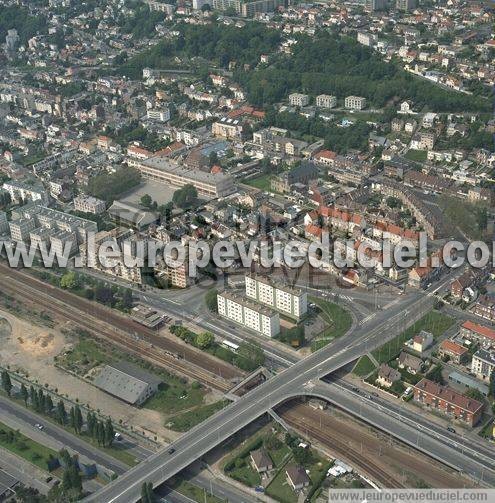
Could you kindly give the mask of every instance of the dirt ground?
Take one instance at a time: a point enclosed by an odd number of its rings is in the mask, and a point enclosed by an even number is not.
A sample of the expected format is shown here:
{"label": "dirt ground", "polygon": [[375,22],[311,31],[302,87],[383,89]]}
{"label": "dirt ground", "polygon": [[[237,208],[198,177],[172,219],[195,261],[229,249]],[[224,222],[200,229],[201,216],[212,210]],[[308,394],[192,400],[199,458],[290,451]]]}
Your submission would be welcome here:
{"label": "dirt ground", "polygon": [[64,325],[57,325],[57,330],[37,326],[15,316],[4,310],[0,310],[0,364],[4,366],[9,365],[11,369],[19,370],[31,379],[43,384],[47,383],[51,389],[57,388],[59,393],[74,399],[78,398],[83,403],[100,410],[102,414],[109,415],[117,422],[121,420],[124,425],[132,425],[134,429],[144,432],[147,436],[152,437],[156,436],[158,440],[167,442],[176,438],[181,434],[167,429],[163,426],[164,419],[161,413],[151,410],[134,408],[107,394],[80,379],[57,368],[54,364],[54,357],[70,348],[73,342],[60,332]]}

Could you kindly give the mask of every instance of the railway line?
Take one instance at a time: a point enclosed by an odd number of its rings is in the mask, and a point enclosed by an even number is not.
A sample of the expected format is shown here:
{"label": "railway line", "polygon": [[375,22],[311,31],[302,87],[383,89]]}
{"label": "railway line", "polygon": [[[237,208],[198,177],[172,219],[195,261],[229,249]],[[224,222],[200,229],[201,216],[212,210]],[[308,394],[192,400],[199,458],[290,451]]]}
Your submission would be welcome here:
{"label": "railway line", "polygon": [[309,422],[299,407],[284,410],[281,415],[288,425],[302,433],[306,433],[324,445],[328,446],[333,451],[369,477],[382,488],[405,488],[406,486],[395,477],[375,464],[373,464],[360,452],[352,448],[350,444],[343,441],[341,437],[330,429],[317,427],[318,422]]}
{"label": "railway line", "polygon": [[[22,273],[14,272],[20,277],[13,277],[8,268],[0,266],[3,291],[12,295],[20,295],[25,299],[73,323],[77,326],[86,330],[95,336],[115,344],[135,355],[145,358],[158,365],[183,374],[197,380],[210,387],[223,392],[228,391],[233,385],[228,379],[243,376],[242,372],[224,364],[203,353],[196,354],[192,349],[158,336],[150,330],[113,313],[109,313],[99,306],[94,306],[88,301],[76,297],[76,301],[81,301],[82,309],[70,298],[72,294],[60,291]],[[40,285],[45,289],[45,295],[40,295]],[[114,320],[119,318],[119,323],[114,324]],[[65,302],[66,296],[72,302]],[[6,268],[8,274],[3,273]],[[134,334],[141,334],[141,338]],[[104,313],[106,319],[102,319]]]}

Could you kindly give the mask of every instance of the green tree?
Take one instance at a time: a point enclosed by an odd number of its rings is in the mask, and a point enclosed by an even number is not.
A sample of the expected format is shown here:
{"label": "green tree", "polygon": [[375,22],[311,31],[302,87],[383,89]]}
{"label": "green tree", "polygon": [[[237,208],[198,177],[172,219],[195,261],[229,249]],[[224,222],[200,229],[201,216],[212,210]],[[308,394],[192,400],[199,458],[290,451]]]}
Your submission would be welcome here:
{"label": "green tree", "polygon": [[206,293],[205,298],[205,303],[208,309],[212,312],[217,312],[217,299],[218,291],[215,289],[211,289]]}
{"label": "green tree", "polygon": [[3,370],[2,373],[1,377],[2,387],[9,397],[10,397],[12,388],[12,384],[11,381],[10,376],[7,370]]}
{"label": "green tree", "polygon": [[83,419],[81,411],[79,405],[76,405],[74,411],[74,419],[75,429],[78,434],[80,434],[82,430],[83,424]]}
{"label": "green tree", "polygon": [[64,403],[61,399],[57,404],[56,413],[56,418],[59,423],[63,425],[67,423],[67,414]]}
{"label": "green tree", "polygon": [[213,343],[215,339],[213,334],[209,332],[205,332],[200,334],[199,334],[196,339],[196,346],[201,349],[206,349],[210,347]]}
{"label": "green tree", "polygon": [[495,371],[493,371],[490,373],[489,384],[489,396],[495,398]]}
{"label": "green tree", "polygon": [[61,277],[60,282],[60,287],[66,289],[72,290],[78,287],[78,278],[75,272],[71,271],[66,273]]}
{"label": "green tree", "polygon": [[141,197],[140,201],[141,205],[148,208],[150,207],[153,201],[150,195],[149,194],[145,194]]}
{"label": "green tree", "polygon": [[115,433],[112,422],[110,418],[108,418],[105,423],[104,428],[104,445],[108,447],[112,445],[114,438]]}
{"label": "green tree", "polygon": [[187,209],[192,207],[196,203],[198,195],[196,188],[192,185],[188,184],[174,192],[172,200],[174,204],[178,207],[182,209]]}
{"label": "green tree", "polygon": [[29,397],[29,393],[25,385],[23,384],[21,384],[21,386],[20,393],[26,406],[27,406],[28,399]]}

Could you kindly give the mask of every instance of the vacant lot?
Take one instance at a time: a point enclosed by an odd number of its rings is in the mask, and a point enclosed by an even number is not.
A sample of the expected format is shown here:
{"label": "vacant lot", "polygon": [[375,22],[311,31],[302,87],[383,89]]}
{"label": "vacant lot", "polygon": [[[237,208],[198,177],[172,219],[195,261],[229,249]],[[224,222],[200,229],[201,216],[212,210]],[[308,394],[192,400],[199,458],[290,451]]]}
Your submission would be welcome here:
{"label": "vacant lot", "polygon": [[455,320],[437,311],[432,310],[406,330],[390,341],[372,352],[372,354],[380,364],[388,361],[396,356],[402,348],[404,343],[416,335],[422,330],[433,333],[434,340],[441,335],[449,328],[453,325]]}
{"label": "vacant lot", "polygon": [[327,327],[312,341],[312,351],[316,351],[330,342],[334,339],[343,335],[350,329],[352,322],[352,318],[350,312],[334,303],[315,297],[310,297],[309,301],[315,303],[318,308],[319,314]]}

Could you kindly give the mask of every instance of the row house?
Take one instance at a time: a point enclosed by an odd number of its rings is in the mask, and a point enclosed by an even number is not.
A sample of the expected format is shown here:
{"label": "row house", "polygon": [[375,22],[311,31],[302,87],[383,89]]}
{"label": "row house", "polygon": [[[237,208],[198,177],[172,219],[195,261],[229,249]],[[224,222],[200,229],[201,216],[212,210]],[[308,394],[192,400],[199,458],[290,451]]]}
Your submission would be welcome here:
{"label": "row house", "polygon": [[467,397],[447,386],[444,386],[427,379],[422,379],[419,383],[413,386],[414,390],[414,400],[418,403],[439,411],[454,419],[464,423],[471,427],[475,426],[481,418],[482,414],[483,404],[477,400]]}
{"label": "row house", "polygon": [[486,326],[478,324],[467,319],[461,326],[460,330],[460,334],[463,338],[480,343],[485,346],[490,346],[490,347],[495,345],[495,330]]}
{"label": "row house", "polygon": [[495,321],[495,298],[489,295],[480,296],[476,303],[472,308],[472,312],[476,315],[491,321]]}

